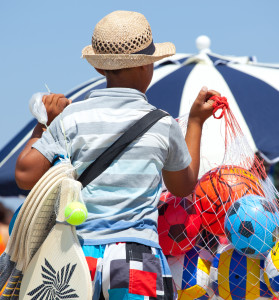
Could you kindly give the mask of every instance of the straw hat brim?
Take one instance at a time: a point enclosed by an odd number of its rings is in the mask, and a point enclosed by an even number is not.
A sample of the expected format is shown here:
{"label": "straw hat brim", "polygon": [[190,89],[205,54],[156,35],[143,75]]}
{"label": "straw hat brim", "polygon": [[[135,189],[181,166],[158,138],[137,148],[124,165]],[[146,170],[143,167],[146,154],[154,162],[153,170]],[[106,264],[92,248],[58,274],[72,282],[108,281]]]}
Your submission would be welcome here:
{"label": "straw hat brim", "polygon": [[136,67],[150,64],[169,56],[175,55],[175,47],[173,43],[167,42],[165,43],[154,43],[155,48],[155,52],[151,55],[141,54],[96,54],[93,49],[91,45],[86,46],[82,51],[82,57],[86,59],[93,67],[104,70],[114,70],[128,68]]}

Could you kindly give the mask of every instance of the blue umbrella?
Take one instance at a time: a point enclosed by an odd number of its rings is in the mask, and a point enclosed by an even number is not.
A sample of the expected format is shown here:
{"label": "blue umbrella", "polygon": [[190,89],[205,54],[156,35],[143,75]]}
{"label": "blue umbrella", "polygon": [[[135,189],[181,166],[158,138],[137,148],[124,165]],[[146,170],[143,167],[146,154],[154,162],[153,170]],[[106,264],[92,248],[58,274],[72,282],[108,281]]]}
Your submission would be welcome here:
{"label": "blue umbrella", "polygon": [[[29,191],[25,191],[18,188],[14,178],[16,160],[20,153],[31,136],[32,132],[34,128],[37,123],[37,119],[33,119],[0,151],[0,196],[14,196],[27,195]],[[83,100],[87,95],[90,90],[98,88],[104,88],[106,85],[104,78],[99,78],[90,80],[75,88],[71,91],[65,94],[66,97],[71,99],[76,102]]]}
{"label": "blue umbrella", "polygon": [[[147,96],[150,103],[168,112],[174,117],[187,115],[192,103],[202,86],[205,85],[212,89],[218,90],[222,95],[227,97],[231,108],[235,115],[252,149],[260,152],[269,163],[279,162],[279,120],[278,116],[279,108],[279,65],[257,63],[254,58],[246,57],[223,56],[212,53],[209,49],[210,41],[204,36],[197,39],[197,45],[200,50],[198,54],[177,54],[173,57],[164,59],[156,64],[153,79],[147,92]],[[14,179],[14,173],[16,160],[20,152],[29,138],[37,121],[32,119],[0,152],[0,196],[6,196],[27,195],[26,191],[19,190]],[[222,123],[218,120],[210,118],[204,127],[202,147],[205,158],[201,166],[202,174],[215,164],[219,164],[223,156],[224,146],[223,148]],[[105,79],[101,77],[82,84],[65,95],[75,102],[83,100],[92,90],[106,87]]]}

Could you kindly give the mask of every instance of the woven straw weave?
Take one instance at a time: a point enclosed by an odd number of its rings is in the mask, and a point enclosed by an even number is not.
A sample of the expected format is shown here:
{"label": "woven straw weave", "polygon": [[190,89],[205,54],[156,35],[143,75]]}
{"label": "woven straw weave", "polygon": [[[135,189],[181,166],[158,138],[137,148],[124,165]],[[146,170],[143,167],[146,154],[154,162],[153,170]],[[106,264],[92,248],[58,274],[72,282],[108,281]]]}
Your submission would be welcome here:
{"label": "woven straw weave", "polygon": [[152,32],[149,24],[145,17],[141,14],[136,12],[122,11],[116,11],[104,17],[95,27],[92,38],[92,45],[86,46],[82,51],[82,55],[90,64],[96,68],[107,70],[112,70],[140,66],[150,64],[163,58],[175,54],[175,46],[171,43],[166,43],[154,44],[155,51],[152,55],[144,54],[137,54],[137,52],[142,51],[153,43]]}

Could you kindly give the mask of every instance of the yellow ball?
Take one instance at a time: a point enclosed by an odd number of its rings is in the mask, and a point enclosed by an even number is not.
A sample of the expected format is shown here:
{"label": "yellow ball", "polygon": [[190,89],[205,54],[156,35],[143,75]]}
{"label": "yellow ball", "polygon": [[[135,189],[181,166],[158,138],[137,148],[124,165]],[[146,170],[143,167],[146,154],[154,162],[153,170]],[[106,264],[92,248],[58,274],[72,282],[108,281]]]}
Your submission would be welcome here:
{"label": "yellow ball", "polygon": [[87,218],[88,214],[86,206],[83,203],[79,202],[72,202],[68,204],[65,209],[65,216],[66,220],[69,224],[77,226],[78,225],[82,224]]}
{"label": "yellow ball", "polygon": [[278,241],[269,253],[265,260],[264,278],[267,285],[270,290],[277,299],[279,296],[279,243]]}

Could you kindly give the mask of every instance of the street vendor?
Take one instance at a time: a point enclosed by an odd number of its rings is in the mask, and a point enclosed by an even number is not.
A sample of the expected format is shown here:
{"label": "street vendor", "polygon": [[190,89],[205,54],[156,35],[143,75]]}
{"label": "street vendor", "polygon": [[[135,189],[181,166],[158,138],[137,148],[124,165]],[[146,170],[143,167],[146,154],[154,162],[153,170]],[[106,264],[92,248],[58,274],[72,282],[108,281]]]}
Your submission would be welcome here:
{"label": "street vendor", "polygon": [[[157,223],[158,213],[157,208],[162,186],[162,175],[168,191],[178,196],[188,196],[192,191],[197,181],[200,161],[200,143],[203,124],[212,114],[213,109],[210,97],[219,93],[203,87],[192,106],[189,117],[187,133],[184,137],[176,121],[169,115],[161,119],[141,137],[128,146],[115,160],[108,169],[83,189],[82,194],[88,210],[88,218],[85,223],[77,227],[79,239],[86,257],[90,257],[96,262],[91,270],[94,294],[92,299],[138,299],[139,295],[147,299],[176,299],[176,292],[173,286],[171,273],[158,242]],[[153,63],[161,59],[175,54],[175,46],[171,43],[154,44],[150,25],[141,13],[126,11],[115,11],[106,16],[96,25],[92,38],[92,44],[83,49],[82,55],[98,72],[106,77],[107,88],[91,91],[88,99],[74,104],[62,94],[52,94],[42,97],[48,116],[48,130],[42,124],[37,124],[30,139],[18,158],[16,168],[16,181],[20,188],[30,190],[51,166],[56,155],[68,156],[78,175],[136,121],[156,107],[149,104],[145,93],[151,81],[153,73]]]}

